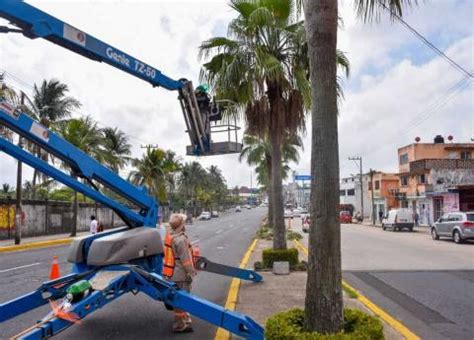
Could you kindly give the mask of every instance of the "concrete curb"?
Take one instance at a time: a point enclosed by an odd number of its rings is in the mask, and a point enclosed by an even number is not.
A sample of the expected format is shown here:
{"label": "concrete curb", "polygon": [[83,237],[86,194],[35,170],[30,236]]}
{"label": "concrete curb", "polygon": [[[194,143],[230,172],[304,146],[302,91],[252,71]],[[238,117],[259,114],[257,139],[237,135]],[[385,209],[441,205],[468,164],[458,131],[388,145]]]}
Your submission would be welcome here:
{"label": "concrete curb", "polygon": [[73,241],[74,238],[64,238],[62,239],[58,239],[45,241],[33,242],[24,244],[8,246],[4,246],[0,247],[0,253],[20,251],[25,250],[32,249],[49,247],[53,246],[69,244]]}
{"label": "concrete curb", "polygon": [[[240,284],[241,280],[233,277],[231,283],[225,305],[225,309],[233,311],[235,310],[236,305],[238,297],[238,293],[240,288]],[[247,265],[251,255],[253,252],[258,241],[258,239],[254,239],[244,255],[241,261],[239,268],[245,268]],[[230,333],[224,329],[220,328],[219,327],[213,340],[229,340],[231,337]]]}
{"label": "concrete curb", "polygon": [[[394,329],[404,337],[409,340],[419,340],[420,338],[403,324],[381,308],[354,288],[344,281],[342,281],[342,285],[358,293],[358,297],[357,298],[361,303]],[[299,241],[296,240],[294,241],[298,248],[308,255],[308,249]]]}

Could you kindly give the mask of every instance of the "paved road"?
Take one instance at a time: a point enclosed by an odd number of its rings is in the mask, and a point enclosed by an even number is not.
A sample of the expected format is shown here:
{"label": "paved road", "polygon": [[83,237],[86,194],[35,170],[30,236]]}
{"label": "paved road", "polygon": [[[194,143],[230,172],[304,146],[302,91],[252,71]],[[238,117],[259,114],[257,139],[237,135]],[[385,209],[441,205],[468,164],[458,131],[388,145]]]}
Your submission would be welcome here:
{"label": "paved road", "polygon": [[[447,240],[433,241],[427,232],[385,232],[378,228],[354,224],[342,226],[342,258],[343,276],[346,281],[403,323],[423,339],[474,339],[474,243],[459,245]],[[306,233],[303,242],[307,244]],[[295,221],[295,230],[299,224]]]}
{"label": "paved road", "polygon": [[[172,318],[171,313],[166,311],[161,303],[156,302],[141,294],[134,296],[127,294],[85,319],[81,325],[72,327],[55,338],[62,339],[169,339],[190,338],[186,337],[170,333]],[[238,265],[245,251],[249,245],[261,220],[265,213],[265,209],[258,208],[237,213],[222,214],[220,218],[196,223],[187,229],[192,241],[199,240],[202,255],[222,264]],[[66,261],[68,247],[60,246],[21,252],[0,254],[0,301],[3,302],[35,289],[47,278],[52,255],[59,256],[61,272],[66,274],[71,267]],[[225,303],[230,279],[208,273],[200,273],[196,280],[193,289],[193,293],[221,305]],[[43,307],[2,324],[0,328],[0,338],[7,338],[28,327],[47,313],[48,307]],[[198,339],[212,339],[216,328],[195,318],[195,332],[192,337]]]}

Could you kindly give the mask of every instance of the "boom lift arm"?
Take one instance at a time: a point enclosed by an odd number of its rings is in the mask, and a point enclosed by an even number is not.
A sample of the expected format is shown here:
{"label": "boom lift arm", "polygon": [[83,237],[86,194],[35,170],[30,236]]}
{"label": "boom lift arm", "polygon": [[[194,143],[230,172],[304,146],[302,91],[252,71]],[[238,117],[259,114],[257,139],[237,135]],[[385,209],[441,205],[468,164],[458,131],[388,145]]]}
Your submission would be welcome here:
{"label": "boom lift arm", "polygon": [[[30,39],[42,38],[95,61],[103,62],[148,82],[154,87],[162,87],[168,90],[179,92],[179,98],[191,144],[188,154],[200,156],[230,153],[237,153],[241,151],[242,145],[236,142],[229,142],[212,143],[210,132],[210,115],[213,108],[218,108],[217,104],[209,102],[210,107],[205,110],[200,110],[192,82],[185,79],[175,80],[163,74],[155,68],[108,44],[20,0],[1,0],[0,5],[0,15],[21,29],[23,34]],[[5,32],[16,31],[6,28]]]}

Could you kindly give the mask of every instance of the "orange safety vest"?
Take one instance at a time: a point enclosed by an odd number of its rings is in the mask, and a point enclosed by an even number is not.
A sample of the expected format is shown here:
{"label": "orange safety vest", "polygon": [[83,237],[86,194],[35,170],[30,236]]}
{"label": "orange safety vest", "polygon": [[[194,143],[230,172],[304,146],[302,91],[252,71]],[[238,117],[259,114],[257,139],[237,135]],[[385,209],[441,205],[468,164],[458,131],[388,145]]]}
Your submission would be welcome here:
{"label": "orange safety vest", "polygon": [[[170,278],[173,276],[175,267],[175,261],[180,259],[175,257],[172,247],[173,236],[168,232],[165,237],[164,248],[164,255],[163,268],[162,275],[168,278]],[[194,266],[198,258],[196,257],[193,247],[189,243],[189,247],[191,254],[192,262]]]}
{"label": "orange safety vest", "polygon": [[174,253],[172,247],[172,239],[171,233],[167,232],[165,237],[164,248],[164,258],[162,275],[168,277],[172,277],[174,272],[175,264],[175,260]]}

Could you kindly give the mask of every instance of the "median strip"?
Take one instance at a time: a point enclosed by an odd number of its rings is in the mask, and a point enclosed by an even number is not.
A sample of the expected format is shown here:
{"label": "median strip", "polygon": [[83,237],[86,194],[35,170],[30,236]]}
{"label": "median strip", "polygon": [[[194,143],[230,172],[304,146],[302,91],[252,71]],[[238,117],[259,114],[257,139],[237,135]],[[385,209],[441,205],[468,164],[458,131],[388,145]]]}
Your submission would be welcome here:
{"label": "median strip", "polygon": [[[384,321],[398,332],[404,337],[409,340],[413,340],[420,339],[419,337],[404,325],[369,299],[343,280],[342,282],[343,288],[349,290],[354,291],[357,295],[356,299],[360,301],[361,303]],[[294,240],[295,245],[301,250],[308,256],[308,249],[300,241]]]}
{"label": "median strip", "polygon": [[17,245],[5,246],[0,247],[0,253],[7,252],[12,252],[26,250],[30,249],[43,248],[53,246],[61,245],[70,244],[74,238],[62,238],[64,239],[59,239],[44,241],[34,242]]}
{"label": "median strip", "polygon": [[[238,294],[241,280],[237,278],[233,278],[231,282],[228,294],[225,305],[225,309],[233,311],[235,310],[238,297]],[[247,265],[256,245],[258,240],[254,239],[244,255],[238,268],[245,268]],[[218,328],[214,340],[227,340],[231,338],[230,333],[222,328]]]}

